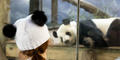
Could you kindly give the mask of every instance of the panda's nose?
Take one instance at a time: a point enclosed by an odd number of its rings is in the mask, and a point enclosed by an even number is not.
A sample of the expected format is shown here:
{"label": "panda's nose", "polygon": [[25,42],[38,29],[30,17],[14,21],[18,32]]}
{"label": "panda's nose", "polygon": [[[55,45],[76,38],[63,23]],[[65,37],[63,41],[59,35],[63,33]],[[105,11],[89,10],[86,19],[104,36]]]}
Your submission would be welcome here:
{"label": "panda's nose", "polygon": [[65,44],[67,44],[71,41],[67,40],[66,39]]}

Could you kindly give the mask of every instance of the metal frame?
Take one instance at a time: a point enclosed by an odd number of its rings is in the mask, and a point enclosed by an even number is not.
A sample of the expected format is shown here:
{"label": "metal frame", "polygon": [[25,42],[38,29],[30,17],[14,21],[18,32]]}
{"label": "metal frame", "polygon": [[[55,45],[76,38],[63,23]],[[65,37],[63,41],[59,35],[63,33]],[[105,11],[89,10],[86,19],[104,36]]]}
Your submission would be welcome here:
{"label": "metal frame", "polygon": [[41,0],[39,0],[39,10],[41,10],[42,12],[43,8],[43,1]]}
{"label": "metal frame", "polygon": [[77,33],[76,46],[76,60],[79,60],[79,25],[80,27],[79,19],[80,13],[79,15],[80,11],[80,0],[78,0],[77,11]]}

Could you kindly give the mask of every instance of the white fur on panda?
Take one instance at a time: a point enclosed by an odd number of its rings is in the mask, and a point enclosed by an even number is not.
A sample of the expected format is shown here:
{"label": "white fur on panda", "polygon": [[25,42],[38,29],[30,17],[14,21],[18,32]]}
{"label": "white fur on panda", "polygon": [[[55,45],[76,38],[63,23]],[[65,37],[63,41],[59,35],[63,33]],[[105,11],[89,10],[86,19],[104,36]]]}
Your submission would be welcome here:
{"label": "white fur on panda", "polygon": [[16,43],[18,47],[21,51],[25,50],[29,50],[34,49],[41,45],[45,42],[50,38],[49,32],[47,26],[45,25],[41,27],[34,24],[31,20],[31,15],[30,15],[25,18],[20,19],[16,21],[14,25],[16,26],[17,30],[15,37]]}
{"label": "white fur on panda", "polygon": [[71,21],[70,24],[74,30],[73,30],[76,36],[77,32],[77,23],[75,21]]}
{"label": "white fur on panda", "polygon": [[105,36],[107,32],[109,28],[109,27],[114,20],[116,19],[120,19],[120,18],[115,17],[117,18],[113,18],[101,19],[92,19],[92,21],[96,24],[97,28],[98,28],[102,31]]}
{"label": "white fur on panda", "polygon": [[[70,40],[71,42],[74,38],[75,40],[76,34],[76,30],[77,32],[76,26],[77,28],[76,23],[75,21],[71,21],[70,24],[66,25],[62,24],[57,31],[58,38],[62,37],[63,38],[63,42],[66,40]],[[72,37],[69,36],[64,33],[69,32],[72,34]]]}

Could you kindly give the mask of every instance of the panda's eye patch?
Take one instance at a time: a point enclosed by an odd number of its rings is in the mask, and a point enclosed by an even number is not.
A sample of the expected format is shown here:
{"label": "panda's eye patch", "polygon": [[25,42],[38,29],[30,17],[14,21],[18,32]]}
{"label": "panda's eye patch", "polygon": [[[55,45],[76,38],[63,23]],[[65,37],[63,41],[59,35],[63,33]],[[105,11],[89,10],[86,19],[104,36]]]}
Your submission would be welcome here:
{"label": "panda's eye patch", "polygon": [[56,38],[58,38],[57,32],[55,31],[53,31],[53,36]]}
{"label": "panda's eye patch", "polygon": [[66,32],[66,35],[72,36],[73,35],[69,32]]}

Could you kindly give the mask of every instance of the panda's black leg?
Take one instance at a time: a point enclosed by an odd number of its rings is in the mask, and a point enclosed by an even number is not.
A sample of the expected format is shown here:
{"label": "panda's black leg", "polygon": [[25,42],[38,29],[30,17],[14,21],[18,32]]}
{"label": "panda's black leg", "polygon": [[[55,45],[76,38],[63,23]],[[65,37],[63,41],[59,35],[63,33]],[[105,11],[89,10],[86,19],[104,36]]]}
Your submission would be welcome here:
{"label": "panda's black leg", "polygon": [[97,41],[94,43],[94,44],[96,48],[108,47],[108,45],[106,41],[102,38],[102,39],[95,40]]}

